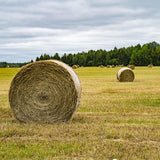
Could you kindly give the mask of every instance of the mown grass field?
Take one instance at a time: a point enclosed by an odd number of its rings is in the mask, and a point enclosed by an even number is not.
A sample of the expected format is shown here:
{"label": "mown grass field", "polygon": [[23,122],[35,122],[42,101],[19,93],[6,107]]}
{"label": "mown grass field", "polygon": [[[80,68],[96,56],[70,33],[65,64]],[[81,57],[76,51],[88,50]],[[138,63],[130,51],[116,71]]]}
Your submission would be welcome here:
{"label": "mown grass field", "polygon": [[160,67],[146,68],[148,67],[136,67],[134,71],[135,75],[135,80],[131,83],[118,82],[116,78],[116,74],[119,68],[112,68],[84,67],[75,70],[80,79],[82,87],[82,98],[80,106],[70,122],[61,124],[21,124],[13,117],[8,100],[8,92],[11,80],[18,71],[20,69],[0,69],[0,159],[8,160],[11,159],[43,159],[47,160],[56,159],[106,159],[110,160],[114,159],[123,160],[142,160],[140,159],[156,160],[160,160]]}

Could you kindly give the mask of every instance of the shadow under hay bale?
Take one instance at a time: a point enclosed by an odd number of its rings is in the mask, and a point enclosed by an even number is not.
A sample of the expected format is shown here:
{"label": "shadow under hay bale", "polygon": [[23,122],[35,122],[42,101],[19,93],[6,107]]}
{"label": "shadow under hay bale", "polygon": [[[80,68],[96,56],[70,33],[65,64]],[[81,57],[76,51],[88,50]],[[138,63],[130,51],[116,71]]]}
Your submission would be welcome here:
{"label": "shadow under hay bale", "polygon": [[25,66],[18,72],[12,81],[9,93],[9,100],[11,108],[16,119],[22,122],[32,122],[45,123],[64,122],[70,120],[73,114],[78,107],[80,102],[81,96],[81,88],[79,79],[75,73],[72,68],[62,62],[55,60],[49,60],[47,61],[40,61],[32,63]]}
{"label": "shadow under hay bale", "polygon": [[117,79],[121,82],[132,82],[133,81],[135,76],[134,77],[134,73],[130,68],[124,67],[125,68],[121,68],[118,72],[117,75]]}

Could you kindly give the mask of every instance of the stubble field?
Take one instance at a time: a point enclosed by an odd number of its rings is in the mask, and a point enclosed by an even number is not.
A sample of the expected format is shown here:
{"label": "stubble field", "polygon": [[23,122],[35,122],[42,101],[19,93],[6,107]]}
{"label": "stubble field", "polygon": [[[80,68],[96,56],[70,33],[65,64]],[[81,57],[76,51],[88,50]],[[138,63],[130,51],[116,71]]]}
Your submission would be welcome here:
{"label": "stubble field", "polygon": [[20,123],[13,117],[8,100],[8,93],[10,85],[12,79],[19,69],[8,68],[4,69],[0,68],[0,159],[8,160],[11,159],[43,159],[47,160],[54,159],[104,159],[113,160],[111,159],[125,160],[129,159],[138,160],[143,159],[156,160],[160,160],[160,67],[146,68],[148,67],[136,67],[134,71],[135,75],[135,79],[134,82],[118,82],[116,78],[116,73],[121,68],[109,68],[87,67],[83,67],[75,70],[81,82],[82,90],[82,98],[81,103],[77,111],[74,115],[72,120],[66,123],[58,124],[28,124]]}

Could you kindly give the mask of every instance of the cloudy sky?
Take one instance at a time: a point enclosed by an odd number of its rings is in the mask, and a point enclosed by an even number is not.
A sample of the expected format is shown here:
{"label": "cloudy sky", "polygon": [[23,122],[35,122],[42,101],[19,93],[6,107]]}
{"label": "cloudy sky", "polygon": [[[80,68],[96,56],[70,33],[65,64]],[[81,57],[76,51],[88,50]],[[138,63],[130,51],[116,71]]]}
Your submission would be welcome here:
{"label": "cloudy sky", "polygon": [[44,53],[52,55],[57,52],[61,55],[64,53],[75,53],[92,49],[104,49],[108,50],[112,49],[116,46],[117,48],[135,45],[139,43],[142,44],[154,41],[160,42],[160,0],[0,0],[0,61],[15,62],[19,62],[30,61],[31,59],[35,60],[36,56],[39,56]]}

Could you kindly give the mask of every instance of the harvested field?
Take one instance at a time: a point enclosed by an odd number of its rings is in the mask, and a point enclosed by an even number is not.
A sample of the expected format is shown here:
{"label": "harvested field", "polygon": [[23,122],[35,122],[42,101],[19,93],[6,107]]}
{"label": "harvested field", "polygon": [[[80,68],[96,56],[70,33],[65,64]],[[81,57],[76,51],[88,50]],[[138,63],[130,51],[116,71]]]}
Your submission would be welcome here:
{"label": "harvested field", "polygon": [[113,70],[112,68],[88,67],[83,67],[75,70],[80,79],[82,87],[82,98],[81,103],[77,111],[74,115],[72,120],[66,123],[58,124],[39,124],[33,123],[29,124],[19,123],[14,117],[10,108],[8,100],[8,93],[11,81],[14,76],[19,70],[10,68],[4,69],[0,68],[0,159],[8,160],[11,159],[90,159],[132,159],[143,159],[156,160],[160,159],[160,67],[154,67],[150,68],[144,67],[136,67],[134,73],[136,77],[133,82],[123,83],[122,81],[120,84],[116,78],[116,73],[121,68],[117,67]]}

